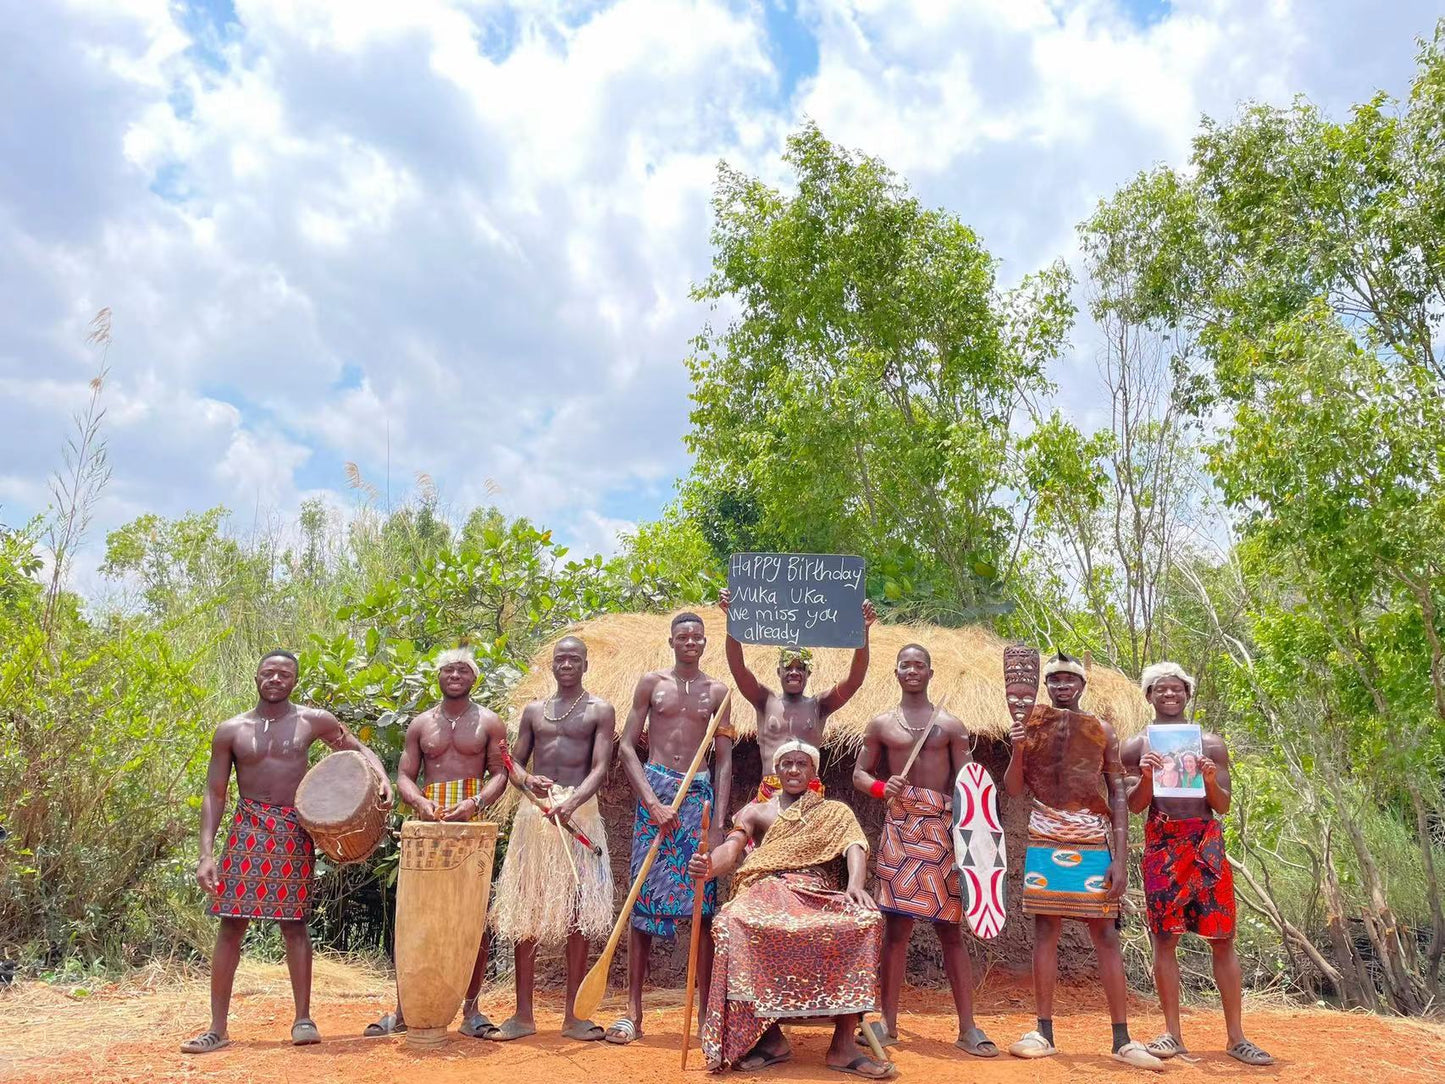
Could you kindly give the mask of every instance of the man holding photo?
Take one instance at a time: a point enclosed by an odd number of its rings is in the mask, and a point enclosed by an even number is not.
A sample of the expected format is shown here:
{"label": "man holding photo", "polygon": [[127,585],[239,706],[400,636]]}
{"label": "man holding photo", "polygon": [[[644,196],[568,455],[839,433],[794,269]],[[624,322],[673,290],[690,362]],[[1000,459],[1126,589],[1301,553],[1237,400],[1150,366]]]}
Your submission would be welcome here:
{"label": "man holding photo", "polygon": [[[1231,799],[1228,751],[1220,735],[1204,731],[1196,770],[1204,785],[1198,797],[1156,796],[1155,779],[1165,761],[1142,734],[1126,741],[1121,752],[1131,812],[1148,812],[1145,828],[1145,846],[1141,865],[1147,903],[1147,921],[1154,952],[1154,976],[1167,1031],[1146,1048],[1161,1059],[1187,1053],[1181,1034],[1179,973],[1176,952],[1180,935],[1190,931],[1208,940],[1213,954],[1213,972],[1223,1005],[1229,1054],[1246,1065],[1271,1065],[1274,1058],[1245,1038],[1242,1026],[1242,977],[1234,943],[1236,909],[1233,881],[1218,816],[1228,812]],[[1140,685],[1155,712],[1155,725],[1181,725],[1195,681],[1176,663],[1164,662],[1145,668]],[[1185,755],[1184,773],[1195,769],[1193,753]]]}

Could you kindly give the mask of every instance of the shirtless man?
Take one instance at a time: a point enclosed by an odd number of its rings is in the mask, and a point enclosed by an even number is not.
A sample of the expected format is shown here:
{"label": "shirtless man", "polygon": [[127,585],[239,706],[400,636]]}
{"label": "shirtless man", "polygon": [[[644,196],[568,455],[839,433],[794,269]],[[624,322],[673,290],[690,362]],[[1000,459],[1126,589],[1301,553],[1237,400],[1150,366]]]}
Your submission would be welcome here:
{"label": "shirtless man", "polygon": [[[1181,934],[1189,931],[1206,939],[1212,951],[1214,977],[1222,1000],[1229,1055],[1250,1066],[1272,1065],[1274,1058],[1245,1037],[1242,1024],[1242,977],[1235,947],[1236,905],[1232,874],[1218,817],[1228,812],[1232,796],[1227,745],[1217,733],[1203,733],[1203,758],[1196,764],[1204,782],[1203,797],[1164,797],[1153,794],[1154,780],[1163,782],[1164,758],[1149,749],[1147,735],[1139,735],[1125,742],[1122,753],[1130,811],[1147,812],[1142,867],[1156,986],[1167,1031],[1146,1047],[1157,1057],[1168,1058],[1189,1052],[1183,1043],[1180,1016],[1180,982],[1176,951]],[[1156,724],[1181,724],[1194,689],[1194,679],[1177,664],[1168,661],[1145,668],[1140,686],[1154,709]]]}
{"label": "shirtless man", "polygon": [[[408,727],[397,776],[399,794],[422,821],[479,821],[483,810],[495,803],[506,788],[505,728],[497,714],[470,701],[470,693],[479,675],[479,667],[470,649],[459,648],[441,652],[435,663],[442,701],[414,718]],[[487,939],[484,931],[463,1005],[462,1034],[483,1039],[499,1029],[477,1010],[476,999],[486,971]],[[407,1030],[399,1000],[396,1010],[365,1028],[364,1036],[373,1037]]]}
{"label": "shirtless man", "polygon": [[[849,671],[845,678],[820,696],[806,696],[805,691],[811,672],[812,655],[808,648],[781,648],[777,671],[782,694],[763,685],[746,665],[742,645],[729,632],[725,642],[725,653],[734,682],[740,695],[755,707],[757,715],[757,741],[762,765],[770,766],[777,747],[790,740],[799,740],[821,749],[823,731],[828,718],[843,707],[858,691],[866,678],[869,660],[869,631],[877,616],[871,601],[863,602],[864,644],[854,651]],[[779,791],[778,775],[765,771],[754,801],[766,801]],[[726,614],[730,605],[730,591],[725,589],[720,593],[719,606]],[[821,793],[824,787],[815,774],[813,784]]]}
{"label": "shirtless man", "polygon": [[1093,944],[1113,1026],[1113,1058],[1134,1067],[1160,1071],[1164,1064],[1128,1035],[1127,986],[1116,921],[1127,883],[1128,810],[1117,736],[1110,724],[1077,709],[1087,681],[1085,666],[1078,659],[1059,653],[1042,668],[1051,705],[1035,704],[1025,721],[1011,726],[1011,757],[1005,773],[1005,790],[1017,798],[1027,789],[1033,794],[1023,888],[1023,913],[1034,916],[1035,940],[1033,966],[1038,1027],[1010,1046],[1010,1053],[1023,1059],[1053,1056],[1052,1000],[1057,978],[1057,951],[1063,917],[1085,922]]}
{"label": "shirtless man", "polygon": [[[928,692],[932,674],[930,653],[915,643],[899,649],[895,672],[902,693],[898,708],[874,717],[867,725],[853,775],[854,789],[888,802],[876,866],[878,882],[875,897],[885,916],[885,938],[881,966],[883,1023],[872,1025],[881,1044],[897,1043],[897,1016],[909,942],[916,919],[929,921],[938,937],[957,1012],[959,1033],[955,1045],[971,1055],[990,1058],[998,1056],[998,1047],[974,1024],[971,964],[962,939],[963,905],[951,831],[952,796],[958,772],[971,760],[969,732],[957,718],[931,703]],[[922,745],[907,775],[899,774],[919,741]]]}
{"label": "shirtless man", "polygon": [[[687,860],[698,846],[703,803],[712,802],[710,844],[721,838],[731,786],[733,733],[730,718],[721,720],[713,743],[714,775],[704,767],[696,774],[677,813],[669,808],[708,728],[713,712],[727,692],[726,685],[699,670],[707,639],[701,617],[683,612],[672,619],[669,641],[676,662],[670,669],[650,672],[639,680],[620,744],[620,760],[637,800],[630,868],[633,879],[659,831],[664,839],[634,907],[629,928],[628,1013],[606,1030],[607,1042],[627,1044],[642,1036],[642,991],[647,975],[652,936],[674,937],[676,918],[692,916],[695,882],[687,874]],[[716,884],[710,881],[705,888],[698,973],[700,1018],[707,1003],[713,951],[710,923],[716,907]],[[648,758],[645,767],[636,751],[646,726]]]}
{"label": "shirtless man", "polygon": [[[291,1039],[296,1046],[318,1043],[321,1037],[309,1013],[312,955],[307,919],[313,888],[314,843],[296,819],[295,793],[307,770],[309,747],[319,739],[334,749],[354,749],[372,761],[383,783],[385,805],[391,805],[392,794],[383,763],[328,711],[294,705],[290,699],[299,674],[295,655],[278,649],[262,657],[256,675],[257,707],[223,722],[214,732],[206,786],[201,807],[200,846],[195,879],[213,898],[211,913],[220,917],[220,928],[212,960],[210,1029],[180,1046],[184,1053],[208,1053],[228,1046],[227,1017],[243,936],[251,919],[277,920],[282,933],[295,1006]],[[239,797],[220,867],[212,853],[234,764]]]}
{"label": "shirtless man", "polygon": [[[555,644],[551,665],[557,689],[551,699],[531,701],[522,711],[514,754],[517,767],[514,781],[545,801],[553,809],[550,817],[529,801],[521,802],[513,822],[505,861],[494,897],[493,926],[499,935],[515,943],[516,1013],[489,1038],[505,1041],[536,1033],[533,1004],[535,954],[538,945],[565,945],[567,989],[562,1035],[582,1042],[602,1039],[603,1028],[575,1016],[574,999],[586,969],[588,938],[606,938],[613,925],[613,884],[603,822],[596,797],[610,765],[615,733],[615,714],[612,705],[586,691],[582,683],[588,668],[586,645],[571,635]],[[563,833],[555,821],[574,825],[603,850],[600,856]],[[535,775],[524,770],[530,756]]]}

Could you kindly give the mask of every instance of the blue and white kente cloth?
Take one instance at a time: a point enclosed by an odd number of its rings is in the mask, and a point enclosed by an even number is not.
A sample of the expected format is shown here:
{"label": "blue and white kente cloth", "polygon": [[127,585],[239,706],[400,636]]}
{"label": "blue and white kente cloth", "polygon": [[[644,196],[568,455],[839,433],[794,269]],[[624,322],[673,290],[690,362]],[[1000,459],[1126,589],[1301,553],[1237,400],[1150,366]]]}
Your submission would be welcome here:
{"label": "blue and white kente cloth", "polygon": [[[712,802],[714,795],[710,772],[703,768],[694,777],[678,813],[679,823],[663,840],[634,906],[631,923],[639,931],[670,938],[675,936],[675,919],[691,919],[694,900],[694,882],[687,875],[688,862],[703,842],[700,838],[704,802]],[[634,880],[658,831],[641,802],[637,801],[629,872]],[[650,762],[644,765],[645,776],[657,800],[669,806],[676,796],[684,774]],[[703,914],[710,917],[717,908],[716,880],[709,880],[705,888]]]}

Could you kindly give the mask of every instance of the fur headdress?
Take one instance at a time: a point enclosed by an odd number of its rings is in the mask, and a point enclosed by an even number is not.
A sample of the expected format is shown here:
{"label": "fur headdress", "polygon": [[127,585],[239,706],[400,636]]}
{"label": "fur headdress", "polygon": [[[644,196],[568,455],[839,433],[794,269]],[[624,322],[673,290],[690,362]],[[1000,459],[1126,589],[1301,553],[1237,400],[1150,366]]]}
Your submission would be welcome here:
{"label": "fur headdress", "polygon": [[1147,699],[1153,686],[1162,678],[1173,677],[1183,682],[1190,697],[1194,695],[1196,687],[1195,679],[1178,664],[1170,661],[1164,661],[1152,665],[1144,669],[1140,679],[1140,688]]}
{"label": "fur headdress", "polygon": [[1043,666],[1042,674],[1044,678],[1055,673],[1072,673],[1087,681],[1088,677],[1086,670],[1081,660],[1060,651]]}
{"label": "fur headdress", "polygon": [[1023,644],[1008,644],[1003,649],[1003,669],[1005,685],[1027,685],[1037,688],[1040,676],[1040,652],[1036,648]]}
{"label": "fur headdress", "polygon": [[815,773],[819,770],[820,760],[819,750],[814,746],[799,739],[793,739],[779,746],[773,755],[772,764],[772,769],[775,774],[778,769],[778,765],[783,756],[789,753],[800,752],[808,756],[813,765]]}
{"label": "fur headdress", "polygon": [[480,678],[480,668],[471,649],[466,647],[459,647],[441,652],[437,657],[435,663],[437,671],[449,665],[460,663],[469,667],[476,678]]}

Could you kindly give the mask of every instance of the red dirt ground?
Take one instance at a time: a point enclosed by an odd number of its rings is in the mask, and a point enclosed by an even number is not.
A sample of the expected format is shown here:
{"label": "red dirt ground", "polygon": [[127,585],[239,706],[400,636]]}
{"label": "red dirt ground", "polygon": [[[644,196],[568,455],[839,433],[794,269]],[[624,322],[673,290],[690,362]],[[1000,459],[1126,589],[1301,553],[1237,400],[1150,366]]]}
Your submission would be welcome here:
{"label": "red dirt ground", "polygon": [[[528,1084],[700,1084],[707,1079],[695,1051],[686,1076],[679,1069],[681,1001],[675,990],[650,994],[645,1038],[627,1048],[562,1040],[555,994],[539,1003],[539,1037],[496,1045],[454,1036],[436,1052],[415,1052],[401,1039],[364,1040],[354,1037],[391,1002],[385,975],[330,960],[318,960],[313,1010],[326,1042],[298,1050],[283,1043],[292,1017],[284,968],[246,963],[238,977],[228,1049],[207,1056],[182,1056],[176,1044],[205,1027],[206,990],[203,981],[110,987],[78,999],[38,983],[20,984],[0,996],[0,1080],[265,1081],[310,1080],[381,1084],[423,1079],[430,1082],[528,1080]],[[1247,1033],[1279,1059],[1272,1069],[1249,1069],[1224,1056],[1222,1020],[1216,1010],[1195,1009],[1185,1015],[1185,1037],[1200,1059],[1191,1065],[1175,1060],[1160,1077],[1177,1081],[1260,1080],[1292,1082],[1445,1081],[1445,1026],[1362,1015],[1251,1004],[1246,1011]],[[1150,1076],[1117,1065],[1107,1058],[1109,1027],[1098,992],[1088,987],[1061,988],[1054,1026],[1062,1054],[1037,1063],[1002,1057],[990,1062],[965,1056],[951,1047],[956,1031],[947,990],[909,990],[905,996],[901,1046],[893,1048],[901,1079],[1026,1084],[1079,1081],[1146,1079]],[[994,975],[978,994],[979,1022],[1003,1047],[1032,1026],[1028,985]],[[828,1028],[790,1028],[794,1062],[756,1075],[760,1081],[839,1081],[823,1064]],[[1156,1006],[1140,997],[1131,1010],[1133,1035],[1147,1040],[1162,1028]],[[483,998],[483,1006],[498,1023],[511,1012],[510,989],[500,988]],[[614,993],[598,1019],[605,1024],[620,1006]]]}

